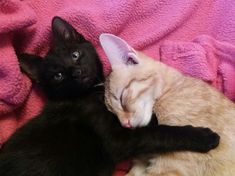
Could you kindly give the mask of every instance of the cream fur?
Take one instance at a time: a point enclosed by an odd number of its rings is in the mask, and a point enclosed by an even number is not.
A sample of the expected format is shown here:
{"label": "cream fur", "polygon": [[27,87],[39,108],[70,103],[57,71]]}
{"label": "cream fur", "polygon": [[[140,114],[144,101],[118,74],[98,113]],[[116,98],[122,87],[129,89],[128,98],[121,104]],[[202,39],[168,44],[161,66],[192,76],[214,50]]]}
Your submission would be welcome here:
{"label": "cream fur", "polygon": [[[106,103],[110,110],[118,115],[119,121],[125,126],[128,122],[133,127],[146,125],[149,121],[149,115],[152,114],[152,109],[157,115],[159,124],[176,125],[188,125],[208,127],[219,134],[221,138],[219,147],[205,154],[189,152],[178,152],[153,156],[149,159],[150,164],[145,163],[145,161],[138,161],[128,175],[133,176],[145,175],[150,176],[232,176],[235,172],[235,105],[221,93],[203,81],[183,75],[175,69],[152,59],[137,51],[137,56],[140,62],[139,64],[133,66],[123,67],[113,67],[112,71],[107,80],[106,85]],[[147,110],[141,105],[146,104]]]}

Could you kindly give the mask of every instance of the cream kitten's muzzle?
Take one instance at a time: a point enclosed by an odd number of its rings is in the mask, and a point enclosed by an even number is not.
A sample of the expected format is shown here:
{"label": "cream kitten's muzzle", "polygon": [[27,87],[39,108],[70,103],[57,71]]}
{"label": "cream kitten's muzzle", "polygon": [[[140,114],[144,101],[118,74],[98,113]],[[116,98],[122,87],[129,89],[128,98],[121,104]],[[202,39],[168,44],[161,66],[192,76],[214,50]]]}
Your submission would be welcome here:
{"label": "cream kitten's muzzle", "polygon": [[141,114],[140,112],[132,113],[118,113],[118,117],[120,122],[123,127],[127,128],[131,128],[142,127],[148,125],[151,120],[152,114],[152,110],[150,113],[143,110],[145,109],[140,109],[142,110]]}
{"label": "cream kitten's muzzle", "polygon": [[129,113],[124,112],[120,112],[118,113],[117,114],[118,118],[122,126],[126,128],[132,128],[131,120],[130,120],[132,115]]}

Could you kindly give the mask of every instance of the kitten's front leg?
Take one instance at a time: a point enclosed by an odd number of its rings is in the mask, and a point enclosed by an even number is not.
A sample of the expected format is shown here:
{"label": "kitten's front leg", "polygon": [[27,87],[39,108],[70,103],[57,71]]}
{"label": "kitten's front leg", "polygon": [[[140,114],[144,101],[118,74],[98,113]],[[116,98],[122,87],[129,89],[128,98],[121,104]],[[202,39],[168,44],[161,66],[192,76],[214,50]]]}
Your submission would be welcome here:
{"label": "kitten's front leg", "polygon": [[160,125],[157,127],[159,131],[159,134],[158,139],[160,143],[161,147],[160,148],[164,151],[182,151],[186,150],[191,151],[204,153],[207,152],[212,149],[216,148],[219,144],[220,137],[219,135],[208,128],[188,126],[174,126]]}
{"label": "kitten's front leg", "polygon": [[124,159],[137,157],[143,154],[149,154],[162,152],[183,151],[207,152],[212,149],[218,146],[220,137],[216,133],[212,132],[209,128],[204,128],[188,126],[174,126],[160,125],[157,127],[147,127],[132,129],[118,129],[112,130],[109,134],[112,136],[108,137],[112,140],[106,140],[108,149],[114,160],[119,161]]}

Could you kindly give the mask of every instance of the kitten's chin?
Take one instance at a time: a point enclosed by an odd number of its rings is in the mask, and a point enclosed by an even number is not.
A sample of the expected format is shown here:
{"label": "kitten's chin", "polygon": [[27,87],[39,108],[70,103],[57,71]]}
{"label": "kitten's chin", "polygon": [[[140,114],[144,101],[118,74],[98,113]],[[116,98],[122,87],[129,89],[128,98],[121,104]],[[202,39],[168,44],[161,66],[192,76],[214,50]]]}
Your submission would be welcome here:
{"label": "kitten's chin", "polygon": [[138,114],[140,115],[135,115],[134,117],[130,119],[130,124],[132,128],[143,127],[147,126],[150,122],[151,120],[151,116],[152,116],[151,114],[147,115],[143,114]]}
{"label": "kitten's chin", "polygon": [[96,83],[96,81],[94,79],[86,77],[86,78],[81,79],[83,80],[78,80],[76,81],[77,87],[82,87],[84,89],[88,89],[93,87]]}
{"label": "kitten's chin", "polygon": [[82,79],[82,82],[85,84],[90,84],[88,83],[93,81],[90,79],[90,78],[86,77]]}
{"label": "kitten's chin", "polygon": [[125,128],[133,128],[144,127],[148,125],[151,121],[151,115],[149,116],[140,116],[136,117],[136,116],[129,119],[125,119],[121,120],[121,125]]}

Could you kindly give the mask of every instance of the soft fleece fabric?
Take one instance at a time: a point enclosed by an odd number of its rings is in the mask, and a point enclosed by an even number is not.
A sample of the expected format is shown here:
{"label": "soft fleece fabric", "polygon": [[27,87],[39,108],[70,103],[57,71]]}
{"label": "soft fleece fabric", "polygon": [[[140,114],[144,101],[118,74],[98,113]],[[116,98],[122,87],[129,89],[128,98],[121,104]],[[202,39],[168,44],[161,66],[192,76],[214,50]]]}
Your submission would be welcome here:
{"label": "soft fleece fabric", "polygon": [[[40,112],[45,102],[43,96],[32,85],[29,79],[20,72],[18,61],[15,52],[24,52],[36,54],[43,56],[48,50],[51,40],[51,33],[50,26],[52,17],[56,15],[65,19],[71,24],[90,41],[94,44],[102,60],[106,75],[110,68],[106,58],[98,42],[99,35],[104,32],[112,33],[121,37],[127,41],[135,48],[157,59],[180,70],[185,73],[204,80],[216,87],[231,99],[235,101],[235,0],[190,0],[186,1],[178,0],[121,0],[119,1],[107,0],[1,0],[0,2],[0,143],[2,143],[20,126],[28,120]],[[123,175],[125,172],[125,167],[121,166],[116,175]]]}

